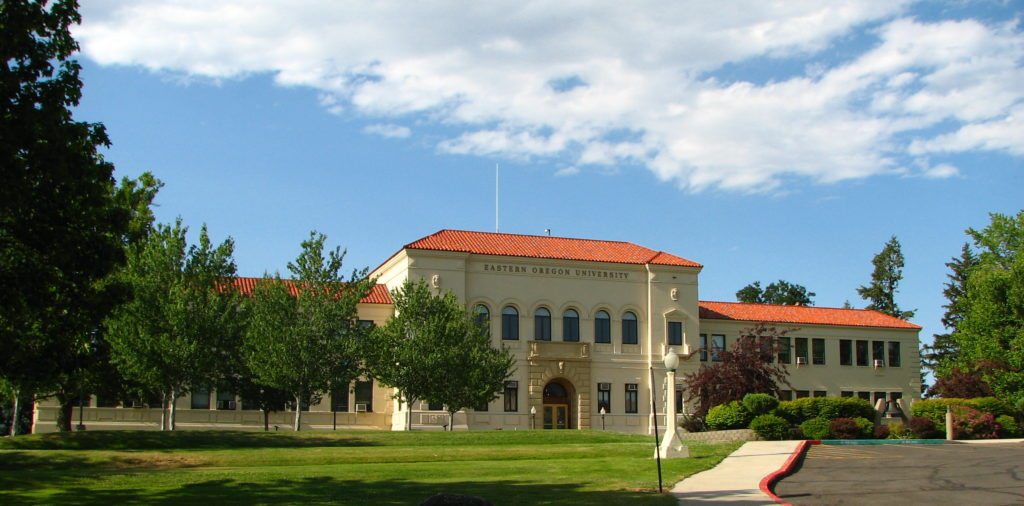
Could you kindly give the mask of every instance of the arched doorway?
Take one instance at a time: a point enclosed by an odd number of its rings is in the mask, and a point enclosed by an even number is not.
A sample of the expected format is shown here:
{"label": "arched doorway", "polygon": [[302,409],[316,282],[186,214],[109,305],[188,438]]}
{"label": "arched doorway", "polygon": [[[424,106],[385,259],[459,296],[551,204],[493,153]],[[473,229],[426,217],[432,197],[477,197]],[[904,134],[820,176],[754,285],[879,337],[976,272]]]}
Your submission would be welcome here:
{"label": "arched doorway", "polygon": [[569,429],[574,428],[572,423],[574,406],[573,399],[575,391],[571,383],[563,379],[554,379],[546,384],[543,391],[543,415],[542,420],[544,429]]}

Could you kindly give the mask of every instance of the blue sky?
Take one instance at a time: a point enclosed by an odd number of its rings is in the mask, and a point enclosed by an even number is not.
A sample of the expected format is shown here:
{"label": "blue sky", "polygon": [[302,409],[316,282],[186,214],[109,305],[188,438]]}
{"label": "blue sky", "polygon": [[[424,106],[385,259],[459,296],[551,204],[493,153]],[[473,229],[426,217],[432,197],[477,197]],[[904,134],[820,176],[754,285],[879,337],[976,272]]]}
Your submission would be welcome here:
{"label": "blue sky", "polygon": [[312,228],[327,234],[331,243],[348,249],[347,267],[374,267],[403,245],[442,228],[494,231],[494,164],[501,164],[501,230],[505,232],[626,240],[702,262],[701,298],[733,301],[735,291],[751,281],[787,280],[808,286],[819,306],[864,305],[854,289],[869,281],[872,257],[893,233],[899,237],[907,260],[898,303],[917,312],[924,342],[939,331],[945,266],[965,240],[964,228],[985,226],[989,212],[1015,213],[1024,207],[1024,37],[1020,24],[1023,2],[838,2],[623,4],[491,2],[470,8],[454,3],[330,2],[233,2],[96,0],[83,6],[83,24],[74,31],[82,46],[84,97],[76,117],[106,124],[113,144],[106,154],[121,176],[150,170],[167,184],[157,199],[160,221],[182,217],[194,230],[206,222],[214,238],[234,237],[240,275],[284,271]]}

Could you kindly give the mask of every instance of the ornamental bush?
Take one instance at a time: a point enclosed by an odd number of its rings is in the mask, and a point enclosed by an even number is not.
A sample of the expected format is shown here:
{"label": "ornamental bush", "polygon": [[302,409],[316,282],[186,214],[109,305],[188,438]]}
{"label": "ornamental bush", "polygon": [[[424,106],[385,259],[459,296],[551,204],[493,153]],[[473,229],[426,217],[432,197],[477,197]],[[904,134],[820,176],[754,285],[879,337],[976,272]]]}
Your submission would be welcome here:
{"label": "ornamental bush", "polygon": [[945,425],[946,406],[965,406],[994,416],[1007,415],[1013,415],[1013,408],[1005,402],[993,397],[984,397],[971,399],[949,398],[932,399],[917,401],[911,406],[911,415],[916,416],[921,416],[929,418],[937,425]]}
{"label": "ornamental bush", "polygon": [[831,420],[837,418],[855,418],[860,417],[873,420],[877,414],[869,401],[855,397],[818,397],[816,398],[803,398],[792,401],[781,401],[775,410],[775,414],[785,418],[793,424],[799,424],[812,418],[819,417]]}
{"label": "ornamental bush", "polygon": [[755,431],[760,438],[766,440],[784,440],[788,438],[790,434],[790,425],[788,421],[778,416],[770,414],[764,414],[754,418],[751,422],[749,428]]}
{"label": "ornamental bush", "polygon": [[742,400],[742,404],[751,415],[758,416],[767,414],[776,408],[779,404],[779,400],[772,395],[761,393],[746,394]]}
{"label": "ornamental bush", "polygon": [[889,439],[891,435],[891,430],[889,426],[883,425],[877,425],[874,430],[874,439]]}
{"label": "ornamental bush", "polygon": [[815,440],[828,439],[830,435],[830,421],[826,419],[817,417],[802,422],[799,427],[805,438]]}
{"label": "ornamental bush", "polygon": [[889,432],[888,439],[909,439],[913,437],[913,435],[903,422],[893,422],[888,425]]}
{"label": "ornamental bush", "polygon": [[955,406],[952,408],[953,416],[953,434],[955,439],[996,439],[999,437],[998,432],[998,427],[995,421],[995,417],[990,413],[984,413],[976,409],[965,406]]}
{"label": "ornamental bush", "polygon": [[1016,437],[1020,434],[1018,425],[1013,417],[1008,415],[999,415],[995,420],[999,427],[999,436],[1002,438],[1012,438]]}
{"label": "ornamental bush", "polygon": [[863,436],[862,428],[855,419],[851,418],[842,417],[831,420],[829,429],[832,438],[839,439],[861,439]]}
{"label": "ornamental bush", "polygon": [[854,420],[859,430],[859,434],[860,438],[869,439],[875,436],[875,425],[874,421],[866,418],[860,417],[855,417]]}
{"label": "ornamental bush", "polygon": [[733,401],[728,403],[716,406],[710,409],[705,418],[705,422],[708,427],[717,430],[740,429],[748,426],[752,417],[739,401]]}
{"label": "ornamental bush", "polygon": [[909,420],[907,426],[912,436],[919,439],[941,439],[945,436],[937,427],[934,421],[929,418],[921,416],[912,416]]}

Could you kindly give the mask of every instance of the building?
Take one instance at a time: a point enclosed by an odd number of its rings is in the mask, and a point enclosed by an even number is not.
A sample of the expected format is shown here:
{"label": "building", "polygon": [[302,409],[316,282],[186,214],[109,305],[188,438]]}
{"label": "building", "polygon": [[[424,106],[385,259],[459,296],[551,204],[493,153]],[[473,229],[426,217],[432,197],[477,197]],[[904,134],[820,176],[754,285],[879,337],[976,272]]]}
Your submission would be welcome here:
{"label": "building", "polygon": [[[743,330],[761,321],[793,330],[776,359],[787,364],[794,389],[783,397],[858,395],[871,401],[920,398],[919,326],[875,311],[701,301],[698,297],[700,263],[626,242],[449,230],[443,230],[405,245],[371,273],[380,283],[359,306],[360,319],[382,325],[394,312],[388,292],[409,279],[425,279],[436,291],[451,290],[471,311],[489,321],[494,344],[510,348],[517,360],[517,369],[501,395],[488,406],[456,415],[456,429],[601,428],[618,431],[650,433],[653,425],[652,395],[664,417],[665,374],[660,360],[670,347],[691,357],[682,361],[678,377],[718,358],[719,352],[734,343]],[[347,392],[335,392],[302,416],[309,428],[356,427],[402,430],[410,418],[413,428],[437,428],[449,421],[440,406],[401,404],[394,400],[393,391],[366,378]],[[263,417],[229,392],[197,392],[176,401],[178,427],[262,427]],[[93,397],[81,415],[89,428],[158,427],[159,409],[104,406],[103,400]],[[37,430],[53,430],[57,408],[44,402],[37,410]],[[271,423],[287,429],[291,413],[273,413]],[[251,290],[254,280],[242,278],[238,284]]]}

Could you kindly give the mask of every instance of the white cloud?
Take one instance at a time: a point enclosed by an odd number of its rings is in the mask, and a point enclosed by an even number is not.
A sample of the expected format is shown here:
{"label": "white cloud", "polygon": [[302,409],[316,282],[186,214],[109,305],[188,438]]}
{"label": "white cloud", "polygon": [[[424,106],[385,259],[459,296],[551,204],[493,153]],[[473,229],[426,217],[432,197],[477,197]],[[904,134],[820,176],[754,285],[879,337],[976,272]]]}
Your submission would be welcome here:
{"label": "white cloud", "polygon": [[579,174],[581,171],[578,167],[572,166],[567,166],[569,167],[564,167],[557,170],[554,174],[555,176],[562,177],[571,176]]}
{"label": "white cloud", "polygon": [[[1024,38],[1016,24],[988,25],[972,20],[925,22],[903,17],[905,2],[886,0],[847,1],[721,2],[559,2],[409,3],[301,0],[286,3],[250,0],[211,3],[204,0],[96,0],[83,4],[84,24],[75,31],[87,56],[103,64],[135,65],[210,79],[240,78],[255,73],[271,73],[279,85],[318,89],[324,107],[336,114],[357,114],[383,121],[366,129],[376,135],[407,137],[406,121],[443,125],[458,132],[437,145],[448,153],[525,158],[544,157],[570,168],[628,163],[645,165],[661,179],[692,191],[716,188],[741,191],[773,191],[793,176],[824,183],[904,171],[915,156],[946,178],[956,168],[929,159],[953,152],[993,149],[1024,157],[1020,119],[1024,93]],[[757,57],[805,61],[803,74],[771,76],[756,82],[727,81],[706,77],[728,64],[739,65]],[[868,26],[879,41],[839,62],[827,50],[843,43],[844,37]]]}
{"label": "white cloud", "polygon": [[408,138],[411,134],[411,130],[407,127],[394,124],[372,124],[363,128],[363,132],[387,138]]}

